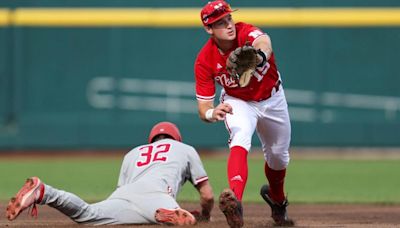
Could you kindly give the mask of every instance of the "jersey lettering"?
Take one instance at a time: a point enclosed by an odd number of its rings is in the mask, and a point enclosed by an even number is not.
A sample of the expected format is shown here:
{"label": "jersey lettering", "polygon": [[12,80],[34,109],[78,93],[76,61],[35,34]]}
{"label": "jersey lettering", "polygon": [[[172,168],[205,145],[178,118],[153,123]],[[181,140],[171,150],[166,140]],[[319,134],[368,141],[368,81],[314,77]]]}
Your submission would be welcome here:
{"label": "jersey lettering", "polygon": [[254,70],[253,76],[255,76],[256,77],[258,82],[260,82],[263,78],[270,67],[270,64],[268,62],[262,67],[258,67],[255,72]]}
{"label": "jersey lettering", "polygon": [[238,87],[238,85],[235,80],[234,80],[230,77],[225,74],[221,74],[223,75],[217,76],[215,77],[216,81],[221,85],[225,87],[233,88]]}
{"label": "jersey lettering", "polygon": [[[142,160],[137,162],[136,164],[139,168],[140,167],[150,164],[152,162],[158,161],[162,161],[163,162],[167,160],[167,156],[163,153],[166,153],[170,151],[171,144],[161,144],[157,145],[154,149],[153,145],[147,145],[140,148],[139,149],[139,150],[144,152],[139,155],[144,159]],[[155,150],[155,152],[153,155],[153,150]]]}

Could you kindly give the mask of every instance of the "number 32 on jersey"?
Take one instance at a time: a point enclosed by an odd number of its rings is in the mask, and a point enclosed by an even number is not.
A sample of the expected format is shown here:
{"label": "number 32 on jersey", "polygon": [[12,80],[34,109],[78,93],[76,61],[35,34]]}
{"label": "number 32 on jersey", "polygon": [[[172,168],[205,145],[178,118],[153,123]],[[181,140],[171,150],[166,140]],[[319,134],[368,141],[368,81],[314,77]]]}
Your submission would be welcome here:
{"label": "number 32 on jersey", "polygon": [[139,151],[143,152],[140,155],[140,161],[137,161],[136,166],[140,167],[148,165],[153,162],[159,161],[163,162],[167,160],[166,152],[167,154],[170,150],[171,144],[160,144],[156,146],[151,145],[147,145],[140,148],[139,147]]}

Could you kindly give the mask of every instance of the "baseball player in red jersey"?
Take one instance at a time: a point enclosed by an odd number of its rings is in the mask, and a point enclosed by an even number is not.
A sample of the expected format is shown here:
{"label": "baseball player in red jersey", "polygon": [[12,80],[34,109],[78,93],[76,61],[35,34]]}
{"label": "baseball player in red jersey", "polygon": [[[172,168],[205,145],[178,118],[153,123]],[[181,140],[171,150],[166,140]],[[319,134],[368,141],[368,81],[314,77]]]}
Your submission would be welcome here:
{"label": "baseball player in red jersey", "polygon": [[[55,208],[69,217],[76,222],[82,224],[100,225],[113,224],[148,224],[154,223],[172,225],[193,225],[198,221],[209,221],[211,212],[214,202],[212,189],[209,183],[208,178],[199,156],[194,148],[181,142],[182,138],[179,129],[171,122],[160,122],[153,127],[149,135],[149,143],[136,147],[125,155],[120,172],[117,188],[106,200],[90,205],[74,194],[57,189],[44,183],[37,177],[30,177],[17,194],[10,201],[6,210],[6,217],[10,220],[14,220],[21,212],[30,207],[32,215],[37,215],[36,204],[45,204]],[[182,209],[176,201],[176,197],[185,181],[191,182],[196,188],[200,195],[201,212],[192,213]]]}
{"label": "baseball player in red jersey", "polygon": [[[293,225],[293,221],[288,218],[286,208],[288,203],[284,193],[284,180],[289,160],[289,151],[291,132],[291,128],[286,99],[272,49],[270,37],[260,29],[250,24],[240,22],[235,24],[231,15],[233,11],[227,2],[220,0],[207,3],[201,10],[201,18],[205,31],[211,36],[198,54],[194,67],[199,116],[202,120],[209,122],[224,121],[230,137],[228,141],[230,153],[227,163],[227,175],[230,188],[223,191],[220,196],[219,207],[225,215],[230,227],[243,227],[242,197],[248,176],[247,156],[251,148],[252,136],[256,130],[261,143],[265,161],[265,175],[269,184],[261,187],[261,195],[271,208],[271,216],[277,225]],[[228,73],[226,66],[234,50],[245,45],[252,45],[257,51],[257,65],[247,85],[241,85]],[[222,87],[219,104],[214,108],[214,99],[216,95],[215,81]]]}

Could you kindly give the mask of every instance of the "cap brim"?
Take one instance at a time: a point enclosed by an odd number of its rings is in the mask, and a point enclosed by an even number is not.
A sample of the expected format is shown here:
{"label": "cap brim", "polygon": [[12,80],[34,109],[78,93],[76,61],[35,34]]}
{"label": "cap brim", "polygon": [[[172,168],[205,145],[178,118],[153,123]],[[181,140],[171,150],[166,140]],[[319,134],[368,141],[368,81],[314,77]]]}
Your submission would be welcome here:
{"label": "cap brim", "polygon": [[210,25],[216,22],[224,17],[229,14],[238,10],[239,9],[235,9],[224,13],[218,17],[209,22],[208,21],[208,25]]}

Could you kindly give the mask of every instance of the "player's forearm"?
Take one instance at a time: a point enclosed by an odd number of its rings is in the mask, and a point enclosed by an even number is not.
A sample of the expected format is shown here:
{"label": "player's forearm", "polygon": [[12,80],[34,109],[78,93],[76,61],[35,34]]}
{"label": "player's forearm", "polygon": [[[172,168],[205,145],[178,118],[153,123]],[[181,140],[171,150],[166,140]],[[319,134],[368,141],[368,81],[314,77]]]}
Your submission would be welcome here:
{"label": "player's forearm", "polygon": [[270,37],[266,34],[264,35],[259,37],[253,42],[253,46],[257,49],[259,49],[264,52],[267,59],[268,60],[272,54],[273,50],[272,49],[272,43]]}
{"label": "player's forearm", "polygon": [[213,113],[214,106],[212,101],[198,101],[198,111],[200,119],[206,122],[213,122],[216,120],[214,120],[212,115]]}
{"label": "player's forearm", "polygon": [[209,219],[210,218],[212,209],[214,205],[214,197],[213,192],[211,186],[208,181],[205,181],[201,183],[197,187],[200,194],[200,200],[201,212],[202,216]]}
{"label": "player's forearm", "polygon": [[201,208],[201,212],[202,216],[208,219],[208,221],[211,216],[211,212],[213,208],[214,204],[214,198],[212,197],[202,197],[200,201]]}
{"label": "player's forearm", "polygon": [[209,219],[211,216],[211,211],[214,205],[214,200],[213,198],[211,199],[202,199],[201,202],[201,206],[202,210],[201,212],[202,216]]}

